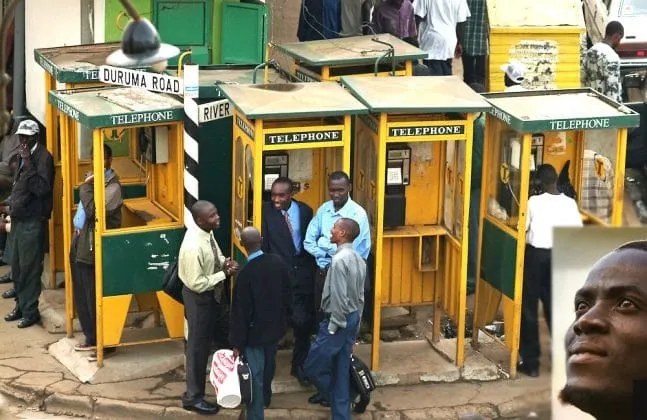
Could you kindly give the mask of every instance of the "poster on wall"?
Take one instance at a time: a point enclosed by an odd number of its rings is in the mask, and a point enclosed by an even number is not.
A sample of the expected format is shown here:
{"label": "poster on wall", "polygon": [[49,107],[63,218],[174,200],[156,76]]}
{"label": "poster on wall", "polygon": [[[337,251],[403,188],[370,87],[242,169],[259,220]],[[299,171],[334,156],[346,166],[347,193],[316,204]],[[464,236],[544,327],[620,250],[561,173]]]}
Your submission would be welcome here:
{"label": "poster on wall", "polygon": [[510,61],[517,61],[523,63],[526,68],[526,76],[523,83],[523,87],[530,90],[543,90],[556,89],[555,80],[555,76],[557,72],[558,56],[559,50],[557,42],[552,40],[521,40],[509,50],[509,57]]}

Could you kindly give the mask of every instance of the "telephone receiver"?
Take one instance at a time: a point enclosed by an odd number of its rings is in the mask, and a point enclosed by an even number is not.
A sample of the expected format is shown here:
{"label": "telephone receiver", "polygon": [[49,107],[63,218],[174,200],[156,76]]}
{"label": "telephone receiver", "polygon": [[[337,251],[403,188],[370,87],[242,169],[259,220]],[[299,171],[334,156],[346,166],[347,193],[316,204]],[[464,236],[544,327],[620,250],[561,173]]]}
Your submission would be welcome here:
{"label": "telephone receiver", "polygon": [[138,141],[139,151],[143,159],[147,160],[151,160],[151,139],[145,135],[145,130],[139,130]]}

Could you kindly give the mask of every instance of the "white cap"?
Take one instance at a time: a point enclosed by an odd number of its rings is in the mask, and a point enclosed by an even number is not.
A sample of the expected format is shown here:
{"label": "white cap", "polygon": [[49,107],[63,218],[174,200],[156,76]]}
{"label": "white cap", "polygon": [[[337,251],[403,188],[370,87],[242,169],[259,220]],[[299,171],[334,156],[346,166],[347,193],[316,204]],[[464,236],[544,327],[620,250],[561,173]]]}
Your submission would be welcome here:
{"label": "white cap", "polygon": [[500,67],[503,72],[515,83],[519,83],[523,82],[526,70],[525,66],[521,63],[517,62],[511,62],[506,64],[505,64]]}
{"label": "white cap", "polygon": [[39,133],[39,126],[35,121],[31,120],[23,120],[19,125],[16,134],[20,135],[31,136],[35,135]]}

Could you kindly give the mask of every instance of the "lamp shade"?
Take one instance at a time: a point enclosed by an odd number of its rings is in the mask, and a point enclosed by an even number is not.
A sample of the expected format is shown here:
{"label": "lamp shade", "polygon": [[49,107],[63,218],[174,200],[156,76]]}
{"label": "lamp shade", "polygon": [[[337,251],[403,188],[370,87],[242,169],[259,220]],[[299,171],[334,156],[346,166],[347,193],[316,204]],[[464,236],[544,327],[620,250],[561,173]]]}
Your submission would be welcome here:
{"label": "lamp shade", "polygon": [[177,56],[180,52],[179,48],[168,44],[161,43],[158,32],[149,20],[141,17],[140,19],[131,21],[125,29],[122,39],[121,48],[108,56],[106,60],[106,64],[118,67],[139,67],[150,66],[157,63],[164,62],[171,58]]}

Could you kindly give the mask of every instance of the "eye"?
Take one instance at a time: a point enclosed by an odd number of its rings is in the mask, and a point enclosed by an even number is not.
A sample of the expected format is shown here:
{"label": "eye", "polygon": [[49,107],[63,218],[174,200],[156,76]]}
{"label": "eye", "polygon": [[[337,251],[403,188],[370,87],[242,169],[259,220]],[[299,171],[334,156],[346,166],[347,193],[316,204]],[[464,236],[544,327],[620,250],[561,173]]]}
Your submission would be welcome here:
{"label": "eye", "polygon": [[581,301],[575,301],[575,312],[578,313],[579,313],[588,309],[589,306],[587,302],[579,300]]}
{"label": "eye", "polygon": [[626,298],[622,298],[617,305],[619,309],[624,310],[632,310],[637,309],[636,306],[632,300]]}

